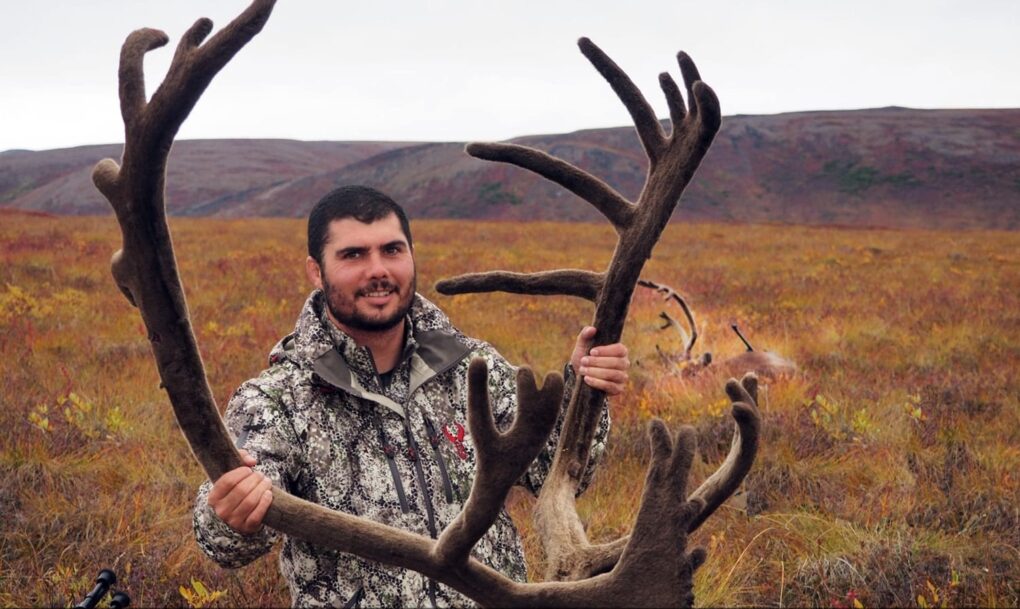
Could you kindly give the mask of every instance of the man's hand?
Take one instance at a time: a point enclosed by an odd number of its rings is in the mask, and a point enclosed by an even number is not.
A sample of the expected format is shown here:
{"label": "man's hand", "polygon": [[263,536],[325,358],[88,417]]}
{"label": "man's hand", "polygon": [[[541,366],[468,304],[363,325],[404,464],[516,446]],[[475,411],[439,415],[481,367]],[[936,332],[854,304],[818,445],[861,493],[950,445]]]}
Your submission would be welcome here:
{"label": "man's hand", "polygon": [[625,345],[618,343],[591,348],[596,331],[595,327],[585,326],[579,334],[571,359],[571,363],[575,371],[589,386],[603,391],[608,395],[615,396],[623,392],[628,378],[629,361],[627,357],[628,351]]}
{"label": "man's hand", "polygon": [[206,500],[221,520],[237,531],[244,534],[253,534],[261,528],[263,519],[272,501],[271,480],[262,473],[252,469],[257,461],[243,448],[240,452],[244,466],[232,470],[222,475],[214,484]]}

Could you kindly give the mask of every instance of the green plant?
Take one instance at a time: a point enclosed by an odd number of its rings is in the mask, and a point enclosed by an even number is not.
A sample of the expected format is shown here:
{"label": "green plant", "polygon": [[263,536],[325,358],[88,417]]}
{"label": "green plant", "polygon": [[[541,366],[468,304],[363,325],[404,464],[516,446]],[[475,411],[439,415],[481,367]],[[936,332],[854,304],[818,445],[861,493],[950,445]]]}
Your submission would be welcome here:
{"label": "green plant", "polygon": [[822,430],[832,439],[836,441],[859,441],[868,437],[874,430],[875,426],[866,408],[852,409],[843,406],[820,393],[816,393],[814,397],[806,406],[809,410],[810,417],[815,426]]}

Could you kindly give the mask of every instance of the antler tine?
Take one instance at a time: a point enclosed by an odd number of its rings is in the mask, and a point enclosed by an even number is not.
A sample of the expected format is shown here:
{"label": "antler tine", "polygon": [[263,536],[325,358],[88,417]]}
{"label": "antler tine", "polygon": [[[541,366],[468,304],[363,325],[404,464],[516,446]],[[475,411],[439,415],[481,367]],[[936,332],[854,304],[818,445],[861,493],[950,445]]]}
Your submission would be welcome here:
{"label": "antler tine", "polygon": [[480,159],[513,164],[538,174],[562,186],[593,205],[597,209],[611,222],[619,234],[633,222],[634,205],[603,181],[567,162],[535,149],[519,145],[498,143],[469,143],[465,149],[468,154]]}
{"label": "antler tine", "polygon": [[137,142],[141,148],[165,157],[177,131],[216,74],[263,28],[275,4],[275,0],[254,0],[245,10],[203,44],[213,27],[212,21],[205,18],[197,20],[188,30],[179,42],[166,77],[154,93],[146,108],[147,115],[152,128],[144,130],[141,135],[154,139]]}
{"label": "antler tine", "polygon": [[213,24],[211,20],[203,17],[198,19],[185,33],[181,38],[176,49],[175,54],[171,62],[172,67],[181,66],[186,60],[187,55],[189,54],[202,43],[212,30]]}
{"label": "antler tine", "polygon": [[732,403],[732,415],[736,423],[731,448],[723,464],[690,495],[689,500],[699,499],[704,502],[703,508],[697,516],[691,520],[688,531],[693,532],[724,502],[737,490],[749,471],[757,454],[760,435],[761,417],[757,407],[757,391],[758,383],[756,375],[749,373],[739,382],[731,378],[726,385],[726,391]]}
{"label": "antler tine", "polygon": [[639,89],[621,68],[588,38],[583,37],[578,40],[578,45],[581,51],[606,80],[623,103],[633,119],[640,140],[652,165],[656,164],[666,145],[665,135],[655,113]]}
{"label": "antler tine", "polygon": [[689,112],[693,114],[698,112],[695,96],[694,89],[695,83],[701,81],[700,73],[693,61],[687,53],[680,51],[677,55],[677,59],[685,85],[687,93],[688,105]]}
{"label": "antler tine", "polygon": [[673,291],[673,298],[679,305],[684,313],[690,328],[690,337],[685,349],[686,354],[689,355],[698,337],[697,327],[691,310],[684,299],[677,293]]}
{"label": "antler tine", "polygon": [[138,121],[141,113],[146,106],[146,99],[143,64],[144,54],[151,50],[164,46],[169,40],[168,36],[162,31],[149,28],[142,28],[131,33],[126,40],[121,49],[119,72],[119,95],[121,103],[121,113],[127,130]]}
{"label": "antler tine", "polygon": [[669,73],[664,72],[659,75],[660,86],[666,98],[670,113],[672,129],[670,137],[677,131],[677,127],[684,119],[687,113],[685,109],[683,97],[678,86],[675,81]]}
{"label": "antler tine", "polygon": [[737,324],[733,323],[735,324],[731,324],[731,329],[733,330],[744,345],[747,352],[754,352],[755,350],[740,330]]}
{"label": "antler tine", "polygon": [[255,0],[241,14],[220,30],[205,45],[200,44],[213,28],[211,21],[201,19],[196,22],[181,41],[179,51],[184,49],[186,45],[194,57],[196,77],[208,74],[210,79],[249,41],[260,32],[265,23],[276,0]]}
{"label": "antler tine", "polygon": [[604,282],[604,274],[589,271],[564,269],[551,271],[526,274],[502,271],[466,274],[438,281],[435,286],[436,290],[445,295],[491,292],[501,291],[511,293],[535,295],[566,295],[579,297],[594,302]]}
{"label": "antler tine", "polygon": [[680,336],[685,345],[683,356],[683,361],[689,361],[693,345],[691,338],[676,319],[663,310],[659,315],[664,321],[660,329],[673,328]]}
{"label": "antler tine", "polygon": [[534,375],[530,369],[520,368],[517,376],[518,410],[510,429],[503,434],[498,431],[494,422],[487,389],[487,362],[477,357],[469,366],[469,385],[468,422],[476,452],[475,476],[469,497],[462,510],[441,534],[434,552],[441,565],[454,566],[465,563],[473,546],[485,533],[498,517],[510,488],[523,476],[546,442],[555,424],[563,392],[562,376],[554,373],[547,376],[541,389],[536,386]]}

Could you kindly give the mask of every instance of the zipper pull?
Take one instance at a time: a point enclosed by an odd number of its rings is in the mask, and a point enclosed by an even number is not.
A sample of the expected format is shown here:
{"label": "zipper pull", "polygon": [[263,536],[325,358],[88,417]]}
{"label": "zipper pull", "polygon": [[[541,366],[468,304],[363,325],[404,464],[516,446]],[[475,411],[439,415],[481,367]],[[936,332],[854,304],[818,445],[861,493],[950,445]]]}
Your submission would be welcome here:
{"label": "zipper pull", "polygon": [[452,483],[450,479],[445,460],[439,447],[440,440],[434,425],[428,416],[423,413],[422,416],[427,432],[430,444],[431,444],[440,473],[447,503],[454,503]]}
{"label": "zipper pull", "polygon": [[405,433],[407,440],[407,447],[405,454],[410,461],[415,462],[418,460],[418,446],[413,436],[409,427],[405,428]]}
{"label": "zipper pull", "polygon": [[439,438],[434,425],[430,418],[422,412],[422,416],[427,432],[427,436],[430,444],[433,448],[437,448],[439,444]]}

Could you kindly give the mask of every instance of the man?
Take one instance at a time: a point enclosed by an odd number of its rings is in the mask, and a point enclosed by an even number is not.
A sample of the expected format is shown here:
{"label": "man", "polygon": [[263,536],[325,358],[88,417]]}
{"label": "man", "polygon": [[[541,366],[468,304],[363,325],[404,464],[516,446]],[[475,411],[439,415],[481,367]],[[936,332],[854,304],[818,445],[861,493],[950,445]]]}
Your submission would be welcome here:
{"label": "man", "polygon": [[[274,484],[310,501],[435,538],[456,515],[469,494],[474,467],[474,452],[466,421],[467,365],[474,356],[489,361],[489,389],[497,426],[509,426],[516,408],[515,371],[488,343],[460,334],[436,306],[417,294],[412,238],[405,212],[387,196],[367,187],[343,187],[325,196],[309,214],[306,272],[315,289],[302,310],[294,332],[271,350],[270,367],[235,391],[225,418],[246,464],[201,487],[195,511],[195,535],[202,549],[222,566],[242,566],[267,552],[280,535],[260,524],[273,498],[269,490]],[[467,604],[467,598],[420,575],[287,537],[279,562],[296,606],[438,606]],[[623,391],[629,364],[625,347],[618,343],[589,350],[595,329],[586,327],[579,335],[567,372],[568,389],[578,373],[584,382],[613,396]],[[523,582],[526,576],[521,545],[516,530],[505,511],[475,547],[475,556],[508,576]],[[520,482],[536,493],[551,463],[557,434]],[[592,455],[601,454],[608,429],[608,415],[604,415]]]}

